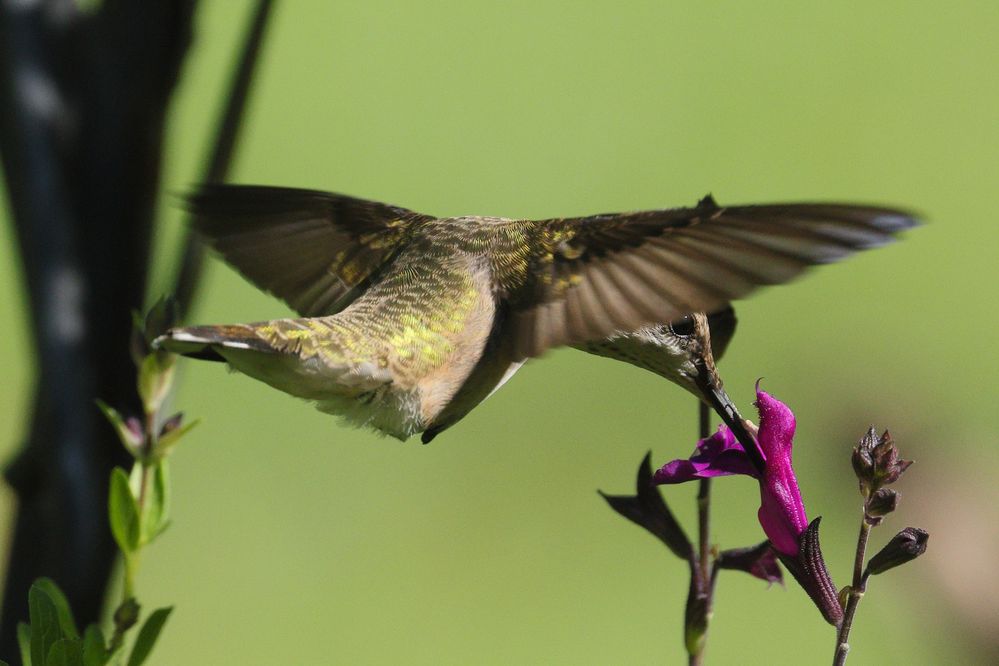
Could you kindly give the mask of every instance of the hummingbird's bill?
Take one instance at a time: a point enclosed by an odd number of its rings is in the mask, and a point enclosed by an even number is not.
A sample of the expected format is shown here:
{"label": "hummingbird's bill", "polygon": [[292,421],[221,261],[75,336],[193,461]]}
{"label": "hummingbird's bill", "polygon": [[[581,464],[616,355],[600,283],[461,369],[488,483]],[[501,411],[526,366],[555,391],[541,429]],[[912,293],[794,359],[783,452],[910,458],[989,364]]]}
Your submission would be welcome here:
{"label": "hummingbird's bill", "polygon": [[217,359],[284,392],[313,401],[322,410],[402,439],[423,432],[425,441],[454,424],[511,377],[521,364],[553,347],[569,345],[651,369],[707,399],[735,431],[741,425],[727,397],[685,373],[684,348],[663,331],[695,312],[718,313],[759,286],[787,282],[811,265],[836,261],[855,252],[884,245],[917,222],[911,215],[895,209],[861,205],[820,203],[720,206],[709,195],[693,207],[541,220],[470,216],[439,218],[398,207],[337,194],[277,187],[205,185],[190,198],[194,229],[252,283],[284,300],[302,316],[247,324],[175,328],[157,341],[163,348],[195,357]]}

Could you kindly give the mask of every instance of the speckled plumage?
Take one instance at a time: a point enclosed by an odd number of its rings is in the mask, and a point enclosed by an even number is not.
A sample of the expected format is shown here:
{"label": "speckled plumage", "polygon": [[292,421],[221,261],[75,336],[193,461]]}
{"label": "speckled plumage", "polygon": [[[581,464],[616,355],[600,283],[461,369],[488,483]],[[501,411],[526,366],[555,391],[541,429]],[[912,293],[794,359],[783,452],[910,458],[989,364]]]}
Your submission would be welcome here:
{"label": "speckled plumage", "polygon": [[829,204],[801,204],[721,208],[708,196],[695,207],[539,221],[483,217],[435,218],[392,206],[323,192],[250,186],[207,186],[191,198],[196,228],[224,257],[254,283],[285,300],[304,317],[248,324],[173,329],[159,343],[184,354],[218,359],[281,390],[315,402],[323,410],[403,439],[423,431],[425,441],[457,421],[507,379],[523,361],[554,346],[569,345],[636,364],[684,385],[677,368],[689,362],[688,350],[652,324],[672,321],[692,312],[720,310],[758,285],[787,281],[810,264],[831,261],[857,250],[882,244],[914,221],[905,214],[887,209]]}

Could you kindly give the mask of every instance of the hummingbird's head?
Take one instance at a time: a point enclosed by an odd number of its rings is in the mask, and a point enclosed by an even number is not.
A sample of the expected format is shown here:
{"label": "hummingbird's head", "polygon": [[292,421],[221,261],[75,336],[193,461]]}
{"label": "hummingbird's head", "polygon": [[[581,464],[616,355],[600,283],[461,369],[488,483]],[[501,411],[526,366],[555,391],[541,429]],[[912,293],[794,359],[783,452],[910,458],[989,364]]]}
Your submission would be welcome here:
{"label": "hummingbird's head", "polygon": [[730,306],[713,314],[693,313],[673,322],[648,326],[629,332],[619,333],[605,339],[577,345],[580,350],[626,362],[648,370],[681,386],[714,409],[746,447],[755,447],[755,441],[751,431],[755,428],[743,419],[736,407],[725,391],[715,365],[715,359],[723,353],[734,333],[736,321],[734,311]]}
{"label": "hummingbird's head", "polygon": [[[721,351],[720,346],[726,345],[734,328],[734,312],[729,308],[721,312],[708,316],[701,313],[691,314],[673,322],[646,326],[633,331],[618,333],[608,338],[579,345],[580,350],[630,363],[664,377],[686,389],[704,400],[704,387],[721,386],[715,365],[715,354]],[[712,341],[716,321],[719,334],[714,345]]]}

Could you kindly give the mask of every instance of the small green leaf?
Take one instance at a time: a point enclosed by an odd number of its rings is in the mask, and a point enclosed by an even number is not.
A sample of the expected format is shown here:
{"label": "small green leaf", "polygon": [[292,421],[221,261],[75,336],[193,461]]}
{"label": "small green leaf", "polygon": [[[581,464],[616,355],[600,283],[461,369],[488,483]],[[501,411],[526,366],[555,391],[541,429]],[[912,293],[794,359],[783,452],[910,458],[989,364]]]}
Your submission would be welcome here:
{"label": "small green leaf", "polygon": [[4,661],[5,660],[0,660],[0,666],[9,666],[8,662]]}
{"label": "small green leaf", "polygon": [[46,666],[83,666],[82,649],[82,642],[78,640],[66,639],[65,638],[57,641],[53,644],[48,653],[45,663]]}
{"label": "small green leaf", "polygon": [[23,666],[32,666],[31,655],[31,628],[27,623],[19,622],[17,626],[17,637]]}
{"label": "small green leaf", "polygon": [[142,520],[142,543],[149,543],[164,530],[168,520],[170,507],[169,486],[169,472],[166,460],[160,460],[155,465],[152,472],[145,504],[145,514]]}
{"label": "small green leaf", "polygon": [[84,666],[104,666],[110,659],[110,654],[108,653],[104,637],[98,625],[92,624],[85,629],[83,640],[83,662]]}
{"label": "small green leaf", "polygon": [[152,612],[143,625],[139,632],[126,666],[141,666],[150,654],[157,639],[172,610],[172,606],[158,609]]}
{"label": "small green leaf", "polygon": [[55,606],[57,613],[62,636],[71,639],[79,639],[79,634],[67,599],[61,590],[54,581],[45,577],[36,580],[33,585],[36,586],[47,594]]}
{"label": "small green leaf", "polygon": [[29,617],[31,628],[30,644],[31,660],[32,664],[41,665],[46,665],[49,652],[53,644],[62,638],[62,634],[56,605],[44,589],[34,583],[29,590]]}
{"label": "small green leaf", "polygon": [[155,444],[155,449],[157,457],[165,457],[179,441],[179,440],[202,421],[199,418],[194,420],[182,425],[163,434],[158,438]]}
{"label": "small green leaf", "polygon": [[133,554],[138,548],[140,537],[140,527],[138,503],[129,485],[128,477],[121,468],[116,467],[112,472],[111,477],[109,497],[109,517],[112,533],[122,552],[127,556]]}

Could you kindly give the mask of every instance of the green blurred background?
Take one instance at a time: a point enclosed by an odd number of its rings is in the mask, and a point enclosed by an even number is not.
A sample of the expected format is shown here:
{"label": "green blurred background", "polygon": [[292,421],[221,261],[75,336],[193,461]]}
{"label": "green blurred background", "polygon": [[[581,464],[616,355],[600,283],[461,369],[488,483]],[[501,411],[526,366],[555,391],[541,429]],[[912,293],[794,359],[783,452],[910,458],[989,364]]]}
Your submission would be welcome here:
{"label": "green blurred background", "polygon": [[[859,613],[850,664],[994,663],[999,657],[999,489],[999,450],[992,420],[997,402],[995,193],[999,184],[999,5],[994,2],[762,3],[722,2],[340,2],[295,0],[277,6],[233,181],[328,188],[433,213],[545,217],[692,204],[709,190],[722,204],[811,199],[851,200],[911,206],[930,222],[898,244],[810,274],[793,286],[769,289],[738,305],[741,328],[721,368],[730,393],[749,414],[755,378],[797,412],[796,464],[809,516],[823,515],[823,546],[837,585],[847,584],[860,505],[849,463],[849,449],[870,423],[890,428],[914,465],[900,485],[902,507],[874,537],[875,548],[908,524],[931,532],[929,553],[916,564],[876,580]],[[696,435],[696,406],[680,389],[630,367],[563,349],[532,363],[463,422],[427,447],[349,429],[298,401],[213,364],[184,363],[176,406],[205,421],[174,455],[174,526],[144,559],[137,589],[147,607],[176,604],[154,664],[481,664],[679,664],[686,571],[659,543],[609,510],[595,491],[631,493],[636,465],[650,448],[657,464],[690,452]],[[708,651],[709,664],[828,663],[835,638],[803,593],[727,572],[720,579]],[[249,2],[202,3],[196,39],[171,116],[164,188],[183,193],[198,172]],[[7,340],[0,348],[0,450],[6,460],[21,443],[32,382],[24,299],[11,226],[5,222],[0,250],[0,316]],[[213,260],[192,319],[202,324],[282,317],[289,311]],[[735,478],[716,483],[714,539],[724,548],[760,541],[755,482]],[[164,197],[155,290],[163,291],[182,222],[175,198]],[[693,488],[667,492],[676,513],[693,528]],[[5,489],[5,526],[13,498]]]}

